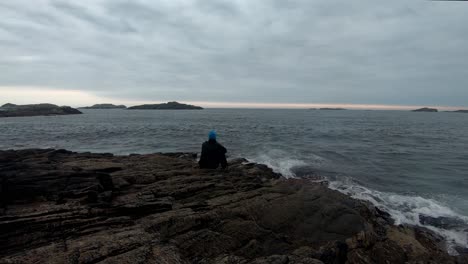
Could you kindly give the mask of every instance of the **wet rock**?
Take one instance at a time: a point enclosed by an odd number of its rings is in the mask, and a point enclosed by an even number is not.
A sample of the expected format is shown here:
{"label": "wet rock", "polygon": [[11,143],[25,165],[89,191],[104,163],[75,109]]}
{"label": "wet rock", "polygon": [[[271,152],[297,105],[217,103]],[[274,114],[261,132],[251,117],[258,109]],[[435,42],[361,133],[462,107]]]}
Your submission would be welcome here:
{"label": "wet rock", "polygon": [[309,180],[285,179],[265,166],[238,159],[232,161],[228,170],[199,170],[193,155],[181,153],[117,156],[109,154],[77,153],[64,150],[36,150],[0,151],[0,263],[233,263],[237,264],[260,263],[318,264],[323,263],[408,263],[464,263],[464,256],[451,257],[443,249],[443,241],[428,230],[411,227],[395,227],[386,213],[366,203],[358,201]]}
{"label": "wet rock", "polygon": [[420,213],[419,217],[421,224],[426,225],[428,225],[440,228],[447,229],[453,229],[457,228],[457,229],[461,228],[466,227],[466,223],[462,220],[460,219],[458,220],[454,218],[442,217],[434,217],[421,214]]}

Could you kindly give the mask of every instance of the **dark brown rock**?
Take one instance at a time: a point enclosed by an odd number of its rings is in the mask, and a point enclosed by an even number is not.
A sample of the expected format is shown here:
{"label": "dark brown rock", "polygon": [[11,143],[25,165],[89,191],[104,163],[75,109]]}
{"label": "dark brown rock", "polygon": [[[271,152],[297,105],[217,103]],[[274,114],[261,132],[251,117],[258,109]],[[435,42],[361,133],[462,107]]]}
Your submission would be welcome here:
{"label": "dark brown rock", "polygon": [[422,261],[426,263],[463,263],[464,257],[451,257],[443,249],[443,241],[428,230],[410,227],[396,227],[385,212],[308,180],[284,179],[267,167],[238,159],[232,161],[228,170],[198,170],[193,155],[184,153],[119,156],[108,154],[75,153],[64,150],[35,150],[0,151],[1,200],[0,221],[0,263],[243,263],[301,263],[305,264],[336,263],[401,263]]}

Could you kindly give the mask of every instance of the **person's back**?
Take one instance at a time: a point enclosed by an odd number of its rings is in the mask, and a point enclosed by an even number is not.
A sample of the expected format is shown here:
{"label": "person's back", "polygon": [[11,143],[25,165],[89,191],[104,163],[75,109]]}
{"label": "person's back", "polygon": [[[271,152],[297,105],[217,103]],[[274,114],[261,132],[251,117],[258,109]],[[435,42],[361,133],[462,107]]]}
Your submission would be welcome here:
{"label": "person's back", "polygon": [[203,143],[201,155],[199,163],[200,168],[212,169],[216,169],[220,165],[224,168],[228,167],[225,155],[227,151],[225,147],[220,144],[216,140],[216,133],[212,130],[209,135],[209,140]]}

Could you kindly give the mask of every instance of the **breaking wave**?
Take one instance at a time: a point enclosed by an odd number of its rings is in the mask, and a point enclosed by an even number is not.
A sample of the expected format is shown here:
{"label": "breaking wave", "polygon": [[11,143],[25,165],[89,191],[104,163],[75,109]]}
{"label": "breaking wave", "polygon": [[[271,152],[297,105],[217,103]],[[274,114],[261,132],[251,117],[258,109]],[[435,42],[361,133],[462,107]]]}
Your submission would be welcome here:
{"label": "breaking wave", "polygon": [[[340,192],[350,196],[353,198],[370,202],[381,209],[389,213],[394,220],[396,225],[405,224],[424,227],[443,237],[447,242],[448,250],[451,255],[457,255],[456,247],[461,247],[468,248],[468,217],[457,213],[442,203],[433,199],[424,198],[419,196],[412,196],[393,193],[388,193],[370,189],[360,185],[348,177],[340,177],[340,179],[329,181],[329,188]],[[304,175],[296,175],[295,171],[299,171],[303,168],[310,168],[312,162],[314,167],[326,161],[317,155],[306,161],[293,158],[285,152],[280,150],[271,150],[264,154],[258,155],[250,159],[251,161],[267,165],[277,173],[281,173],[284,177],[289,178],[301,177]]]}
{"label": "breaking wave", "polygon": [[468,217],[457,213],[440,202],[432,199],[425,198],[418,196],[409,196],[398,194],[377,191],[358,185],[348,178],[344,180],[331,181],[329,185],[330,188],[348,195],[354,198],[371,202],[372,204],[389,213],[397,225],[402,224],[406,224],[425,227],[431,230],[445,238],[448,244],[449,253],[456,254],[455,247],[458,246],[468,248]]}
{"label": "breaking wave", "polygon": [[290,158],[287,152],[280,150],[276,149],[272,149],[263,154],[258,155],[248,159],[256,163],[264,164],[273,169],[274,172],[282,174],[285,178],[292,178],[297,177],[293,171],[294,168],[308,165],[305,161],[298,159]]}

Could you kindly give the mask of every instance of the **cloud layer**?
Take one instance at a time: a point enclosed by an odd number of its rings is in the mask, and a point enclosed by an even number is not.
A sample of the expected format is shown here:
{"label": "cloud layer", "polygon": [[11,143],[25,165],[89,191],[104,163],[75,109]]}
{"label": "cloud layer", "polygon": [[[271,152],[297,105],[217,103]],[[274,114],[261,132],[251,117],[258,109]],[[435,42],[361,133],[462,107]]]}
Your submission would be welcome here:
{"label": "cloud layer", "polygon": [[463,2],[437,2],[418,0],[375,1],[285,0],[200,0],[196,1],[170,0],[153,1],[145,0],[131,0],[35,1],[18,0],[0,4],[0,87],[43,87],[47,89],[76,90],[118,100],[167,100],[227,102],[295,103],[335,103],[421,105],[465,105],[468,97],[468,4]]}

